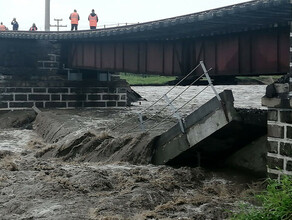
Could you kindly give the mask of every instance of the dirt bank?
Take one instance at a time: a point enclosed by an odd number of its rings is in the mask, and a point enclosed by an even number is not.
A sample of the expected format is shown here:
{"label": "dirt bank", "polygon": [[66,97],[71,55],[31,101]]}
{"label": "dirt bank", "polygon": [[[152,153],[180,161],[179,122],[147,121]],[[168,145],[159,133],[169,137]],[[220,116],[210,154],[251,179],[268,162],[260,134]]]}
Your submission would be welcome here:
{"label": "dirt bank", "polygon": [[[113,118],[113,114],[117,114],[117,112],[108,112],[108,116],[103,114],[99,116],[95,115],[94,121],[98,121],[98,118],[103,121],[107,121],[108,125],[107,129],[102,125],[91,123],[92,127],[88,129],[88,123],[84,117],[89,112],[83,111],[79,111],[77,116],[75,111],[70,111],[70,115],[67,111],[43,112],[37,115],[35,122],[33,124],[34,129],[43,139],[47,143],[48,147],[40,150],[37,154],[38,157],[47,158],[53,157],[60,158],[65,161],[94,162],[128,162],[132,164],[150,164],[153,149],[152,145],[154,138],[161,133],[157,131],[153,132],[145,133],[140,132],[138,127],[138,132],[133,132],[129,133],[124,131],[129,128],[126,124],[117,128],[115,125],[116,119]],[[124,121],[127,121],[128,116],[125,116]],[[116,128],[114,133],[110,128]]]}

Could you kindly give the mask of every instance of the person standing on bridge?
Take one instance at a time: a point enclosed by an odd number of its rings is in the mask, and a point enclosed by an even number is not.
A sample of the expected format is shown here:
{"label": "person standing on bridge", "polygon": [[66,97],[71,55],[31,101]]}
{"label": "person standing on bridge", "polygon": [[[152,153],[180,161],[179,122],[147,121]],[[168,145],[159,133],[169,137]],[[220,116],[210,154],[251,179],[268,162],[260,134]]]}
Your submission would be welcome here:
{"label": "person standing on bridge", "polygon": [[1,21],[0,26],[0,31],[5,31],[9,29],[4,25],[3,24]]}
{"label": "person standing on bridge", "polygon": [[74,9],[74,12],[70,14],[69,20],[70,18],[71,22],[71,30],[72,32],[74,28],[77,32],[78,26],[78,22],[80,19],[79,14],[78,14],[76,9]]}
{"label": "person standing on bridge", "polygon": [[32,26],[29,30],[30,31],[37,31],[38,28],[36,26],[34,22]]}
{"label": "person standing on bridge", "polygon": [[12,27],[13,25],[13,30],[16,31],[18,30],[19,26],[18,21],[17,23],[16,18],[13,18],[12,22],[11,23]]}
{"label": "person standing on bridge", "polygon": [[97,24],[98,20],[98,16],[95,14],[95,10],[93,9],[92,8],[92,13],[90,13],[89,17],[88,15],[89,26],[90,24],[90,29],[96,29]]}

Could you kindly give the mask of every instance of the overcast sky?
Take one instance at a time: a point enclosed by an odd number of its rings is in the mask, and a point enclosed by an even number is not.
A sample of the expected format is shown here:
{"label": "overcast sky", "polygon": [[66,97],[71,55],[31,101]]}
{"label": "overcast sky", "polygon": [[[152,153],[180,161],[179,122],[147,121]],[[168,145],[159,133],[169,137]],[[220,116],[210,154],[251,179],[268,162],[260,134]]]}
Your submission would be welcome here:
{"label": "overcast sky", "polygon": [[[87,19],[91,9],[95,9],[96,13],[99,18],[98,26],[128,23],[134,23],[151,21],[178,16],[202,11],[239,3],[246,2],[249,0],[98,0],[51,0],[51,24],[56,24],[54,18],[63,20],[60,24],[68,26],[59,30],[70,30],[70,24],[69,15],[75,8],[80,15],[79,30],[89,29],[89,25]],[[0,14],[0,21],[11,30],[12,28],[11,24],[12,18],[16,18],[19,23],[19,30],[28,30],[34,22],[40,30],[44,30],[45,0],[0,0],[1,11]],[[57,29],[55,28],[51,28],[52,31]]]}

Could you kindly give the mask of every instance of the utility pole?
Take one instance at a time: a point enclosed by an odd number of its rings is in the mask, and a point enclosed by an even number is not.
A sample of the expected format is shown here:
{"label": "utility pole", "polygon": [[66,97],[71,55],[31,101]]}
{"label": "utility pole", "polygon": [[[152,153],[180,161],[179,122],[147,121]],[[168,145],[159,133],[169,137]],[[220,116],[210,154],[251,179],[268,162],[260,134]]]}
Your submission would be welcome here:
{"label": "utility pole", "polygon": [[59,27],[67,27],[67,25],[61,25],[58,23],[64,19],[54,19],[54,21],[57,21],[57,25],[50,25],[50,27],[57,27],[57,31],[59,31]]}
{"label": "utility pole", "polygon": [[45,0],[45,31],[50,31],[50,0]]}

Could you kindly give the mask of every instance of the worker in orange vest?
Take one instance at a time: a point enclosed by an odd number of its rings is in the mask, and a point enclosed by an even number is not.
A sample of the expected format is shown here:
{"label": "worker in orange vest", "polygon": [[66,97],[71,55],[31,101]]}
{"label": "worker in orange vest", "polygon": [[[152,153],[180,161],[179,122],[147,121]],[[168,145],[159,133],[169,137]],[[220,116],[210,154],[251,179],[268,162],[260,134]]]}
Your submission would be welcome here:
{"label": "worker in orange vest", "polygon": [[98,16],[95,14],[95,10],[93,9],[92,8],[92,12],[88,17],[90,28],[91,29],[96,29],[97,24],[98,20]]}
{"label": "worker in orange vest", "polygon": [[4,25],[3,24],[1,21],[0,26],[0,31],[6,31],[8,28]]}
{"label": "worker in orange vest", "polygon": [[78,14],[76,9],[74,9],[74,12],[70,14],[69,20],[70,18],[71,22],[71,30],[72,32],[74,28],[77,32],[78,26],[78,22],[80,19],[79,14]]}
{"label": "worker in orange vest", "polygon": [[29,31],[37,31],[38,29],[35,24],[34,22],[33,24],[30,28]]}

